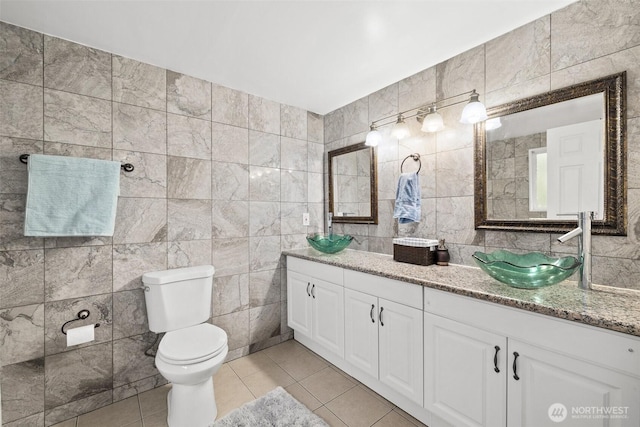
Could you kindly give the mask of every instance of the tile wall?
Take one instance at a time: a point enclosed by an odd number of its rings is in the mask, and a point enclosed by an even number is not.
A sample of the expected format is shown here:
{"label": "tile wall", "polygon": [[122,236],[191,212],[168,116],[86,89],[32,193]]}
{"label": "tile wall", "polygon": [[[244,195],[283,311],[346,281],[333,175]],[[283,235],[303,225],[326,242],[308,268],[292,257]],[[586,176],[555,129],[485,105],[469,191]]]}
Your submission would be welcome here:
{"label": "tile wall", "polygon": [[[143,272],[212,263],[215,267],[212,321],[229,333],[229,360],[289,338],[292,332],[286,327],[286,292],[280,250],[306,246],[305,233],[322,228],[323,202],[323,118],[309,112],[227,88],[203,80],[0,22],[0,342],[2,419],[6,426],[35,426],[50,425],[165,383],[144,351],[153,344],[156,336],[148,331],[141,278]],[[17,159],[23,152],[117,160],[134,164],[135,172],[122,174],[114,237],[88,238],[35,238],[22,236],[24,204],[27,187],[27,167]],[[90,309],[91,317],[81,324],[100,323],[93,343],[68,348],[59,327],[82,309]],[[302,226],[302,212],[311,212],[311,227]]]}
{"label": "tile wall", "polygon": [[[627,129],[628,237],[593,236],[593,278],[595,283],[640,290],[640,135],[640,3],[636,0],[582,0],[393,84],[326,115],[324,132],[326,151],[363,141],[372,121],[477,88],[482,100],[488,107],[627,70]],[[463,105],[438,110],[444,118],[447,129],[434,135],[419,132],[419,122],[411,120],[412,136],[399,142],[387,136],[378,148],[379,225],[336,225],[336,231],[343,230],[357,237],[353,248],[392,254],[392,236],[401,235],[446,239],[454,263],[473,265],[471,255],[475,250],[492,251],[500,248],[521,251],[537,250],[549,253],[575,253],[575,242],[558,244],[554,234],[501,232],[474,230],[474,199],[473,132],[472,126],[458,124]],[[393,203],[401,160],[413,152],[421,153],[422,221],[418,224],[397,226],[392,217]],[[410,170],[408,161],[405,165],[406,172]]]}

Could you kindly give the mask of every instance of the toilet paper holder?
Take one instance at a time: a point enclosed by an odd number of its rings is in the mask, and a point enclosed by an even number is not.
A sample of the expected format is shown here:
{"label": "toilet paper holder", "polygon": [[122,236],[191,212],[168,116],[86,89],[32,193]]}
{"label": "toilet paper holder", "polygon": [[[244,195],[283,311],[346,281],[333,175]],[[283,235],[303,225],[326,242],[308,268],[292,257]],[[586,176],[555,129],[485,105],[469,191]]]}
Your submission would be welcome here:
{"label": "toilet paper holder", "polygon": [[[69,324],[70,323],[88,318],[90,314],[90,311],[85,309],[86,310],[82,310],[77,313],[77,318],[75,319],[70,320],[66,322],[62,325],[61,330],[63,334],[67,335],[67,333],[65,330],[65,326]],[[97,323],[93,326],[96,328],[100,326],[100,325],[101,324]]]}

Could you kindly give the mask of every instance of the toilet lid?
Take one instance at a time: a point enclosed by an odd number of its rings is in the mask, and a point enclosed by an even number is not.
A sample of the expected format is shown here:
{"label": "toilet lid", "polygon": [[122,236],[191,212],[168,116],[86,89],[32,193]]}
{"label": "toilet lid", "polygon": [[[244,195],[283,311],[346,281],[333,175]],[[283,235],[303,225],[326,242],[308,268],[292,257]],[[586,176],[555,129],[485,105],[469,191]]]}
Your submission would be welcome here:
{"label": "toilet lid", "polygon": [[227,335],[225,331],[218,327],[208,323],[204,323],[191,327],[167,332],[161,341],[158,350],[158,355],[167,362],[181,364],[195,363],[212,358],[222,352],[227,345]]}

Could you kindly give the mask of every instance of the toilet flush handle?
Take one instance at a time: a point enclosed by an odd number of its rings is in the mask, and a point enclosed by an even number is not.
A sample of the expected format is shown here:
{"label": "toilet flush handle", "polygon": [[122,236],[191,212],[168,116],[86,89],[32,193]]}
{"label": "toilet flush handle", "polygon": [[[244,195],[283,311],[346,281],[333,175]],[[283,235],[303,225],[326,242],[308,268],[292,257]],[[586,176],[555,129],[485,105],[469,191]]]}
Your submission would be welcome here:
{"label": "toilet flush handle", "polygon": [[144,286],[144,285],[140,288],[142,289],[146,292],[149,292],[150,290],[151,289],[147,286]]}

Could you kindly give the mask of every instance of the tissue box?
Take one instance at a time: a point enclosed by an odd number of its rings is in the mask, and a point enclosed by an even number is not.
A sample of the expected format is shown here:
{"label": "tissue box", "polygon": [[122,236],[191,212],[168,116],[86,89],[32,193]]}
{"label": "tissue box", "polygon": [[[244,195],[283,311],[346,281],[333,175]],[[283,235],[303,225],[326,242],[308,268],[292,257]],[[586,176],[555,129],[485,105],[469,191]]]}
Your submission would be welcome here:
{"label": "tissue box", "polygon": [[420,265],[431,265],[436,263],[436,249],[438,245],[438,241],[433,239],[411,238],[397,238],[393,240],[393,256],[395,261]]}

